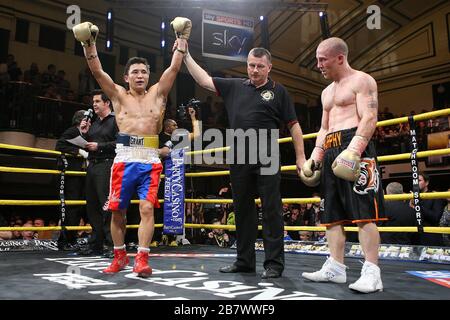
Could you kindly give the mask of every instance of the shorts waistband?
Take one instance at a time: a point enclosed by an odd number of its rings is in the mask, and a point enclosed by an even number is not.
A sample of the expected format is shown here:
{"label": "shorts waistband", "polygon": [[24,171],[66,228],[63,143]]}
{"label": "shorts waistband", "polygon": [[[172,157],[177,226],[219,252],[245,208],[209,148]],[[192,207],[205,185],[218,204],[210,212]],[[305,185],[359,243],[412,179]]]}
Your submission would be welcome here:
{"label": "shorts waistband", "polygon": [[326,135],[325,140],[323,146],[324,150],[340,147],[346,147],[354,136],[356,132],[357,128],[356,127],[354,128],[346,129],[338,131],[333,132]]}
{"label": "shorts waistband", "polygon": [[134,135],[130,135],[122,133],[119,133],[117,139],[117,144],[121,144],[124,146],[137,147],[141,147],[152,148],[157,149],[159,146],[159,139],[158,135],[142,136]]}

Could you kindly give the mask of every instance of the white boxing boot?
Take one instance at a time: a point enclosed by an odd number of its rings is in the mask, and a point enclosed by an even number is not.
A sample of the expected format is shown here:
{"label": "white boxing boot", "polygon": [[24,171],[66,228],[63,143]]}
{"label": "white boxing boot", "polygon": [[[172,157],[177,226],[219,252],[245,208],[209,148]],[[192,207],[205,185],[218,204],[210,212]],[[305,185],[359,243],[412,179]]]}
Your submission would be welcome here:
{"label": "white boxing boot", "polygon": [[346,283],[346,271],[347,267],[343,264],[340,263],[331,257],[329,257],[325,262],[320,270],[315,272],[310,273],[304,272],[302,273],[302,277],[315,282],[323,282]]}
{"label": "white boxing boot", "polygon": [[376,265],[368,261],[365,261],[362,268],[360,278],[354,283],[349,285],[349,288],[356,291],[364,293],[370,293],[379,291],[383,291],[383,286],[380,273],[380,268]]}

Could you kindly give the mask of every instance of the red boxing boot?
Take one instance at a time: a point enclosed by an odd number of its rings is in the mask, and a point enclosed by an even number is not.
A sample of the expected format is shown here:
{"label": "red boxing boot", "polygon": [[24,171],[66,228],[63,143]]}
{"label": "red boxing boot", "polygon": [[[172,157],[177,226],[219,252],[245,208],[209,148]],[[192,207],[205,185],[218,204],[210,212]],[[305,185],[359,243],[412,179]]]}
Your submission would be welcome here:
{"label": "red boxing boot", "polygon": [[135,262],[133,270],[134,273],[137,273],[138,276],[144,278],[151,276],[152,272],[152,268],[149,266],[148,261],[148,252],[139,251],[136,256],[135,258]]}
{"label": "red boxing boot", "polygon": [[118,272],[124,269],[129,263],[129,259],[128,257],[125,249],[114,249],[114,258],[110,266],[103,270],[102,272],[108,274],[113,274]]}

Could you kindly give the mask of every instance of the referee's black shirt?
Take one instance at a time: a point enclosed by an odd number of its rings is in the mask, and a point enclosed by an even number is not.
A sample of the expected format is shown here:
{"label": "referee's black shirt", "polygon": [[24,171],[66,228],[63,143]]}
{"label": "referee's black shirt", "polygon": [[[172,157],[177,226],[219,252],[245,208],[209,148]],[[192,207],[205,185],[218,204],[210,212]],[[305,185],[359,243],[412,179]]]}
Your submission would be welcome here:
{"label": "referee's black shirt", "polygon": [[[298,122],[292,102],[286,89],[280,84],[276,83],[269,78],[268,82],[263,86],[257,88],[247,79],[213,78],[213,82],[218,95],[224,99],[225,107],[227,111],[231,129],[256,130],[257,147],[258,151],[261,145],[259,129],[269,129],[267,132],[267,151],[269,156],[274,151],[279,155],[279,147],[276,143],[276,150],[271,150],[271,134],[270,129],[280,129],[282,121],[289,127]],[[244,145],[245,151],[245,163],[250,163],[249,161],[254,139],[249,138],[253,135],[253,132],[247,132],[249,139],[246,138]],[[238,155],[241,155],[237,148],[240,143],[239,138],[235,137],[230,152],[236,161]]]}
{"label": "referee's black shirt", "polygon": [[218,78],[214,77],[213,82],[218,95],[224,99],[225,105],[228,115],[231,129],[236,129],[240,128],[246,130],[251,128],[256,129],[279,129],[282,121],[289,125],[297,122],[296,113],[289,95],[286,89],[280,84],[276,83],[270,79],[264,86],[257,88],[251,83],[249,79]]}

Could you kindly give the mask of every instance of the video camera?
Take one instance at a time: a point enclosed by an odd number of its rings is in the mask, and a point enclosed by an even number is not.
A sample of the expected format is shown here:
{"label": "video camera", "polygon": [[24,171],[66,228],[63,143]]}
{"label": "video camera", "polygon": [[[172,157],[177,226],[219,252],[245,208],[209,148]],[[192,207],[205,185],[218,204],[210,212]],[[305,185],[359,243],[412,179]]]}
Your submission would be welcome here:
{"label": "video camera", "polygon": [[185,120],[187,119],[189,114],[188,112],[188,108],[193,108],[195,111],[197,119],[198,119],[200,111],[200,107],[201,101],[198,100],[194,98],[193,98],[188,101],[187,105],[181,104],[182,105],[178,106],[177,111],[178,118],[181,120]]}

